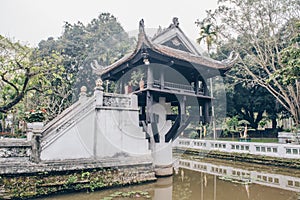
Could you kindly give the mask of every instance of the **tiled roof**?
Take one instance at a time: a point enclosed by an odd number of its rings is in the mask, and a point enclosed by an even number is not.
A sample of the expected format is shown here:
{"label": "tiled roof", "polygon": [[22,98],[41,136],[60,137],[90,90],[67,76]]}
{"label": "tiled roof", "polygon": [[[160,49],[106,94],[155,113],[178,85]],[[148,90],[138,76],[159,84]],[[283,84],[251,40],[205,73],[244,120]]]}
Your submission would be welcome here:
{"label": "tiled roof", "polygon": [[198,55],[184,51],[179,50],[165,46],[160,44],[156,44],[151,41],[145,33],[143,20],[141,20],[140,23],[139,31],[138,40],[136,47],[134,51],[126,55],[114,63],[102,69],[95,73],[101,74],[99,75],[105,74],[116,68],[117,68],[121,65],[125,64],[135,57],[142,48],[148,48],[155,52],[156,52],[162,55],[181,60],[182,61],[190,62],[192,64],[201,65],[210,68],[218,70],[227,70],[231,67],[232,63],[232,60],[224,61],[219,61],[200,55]]}

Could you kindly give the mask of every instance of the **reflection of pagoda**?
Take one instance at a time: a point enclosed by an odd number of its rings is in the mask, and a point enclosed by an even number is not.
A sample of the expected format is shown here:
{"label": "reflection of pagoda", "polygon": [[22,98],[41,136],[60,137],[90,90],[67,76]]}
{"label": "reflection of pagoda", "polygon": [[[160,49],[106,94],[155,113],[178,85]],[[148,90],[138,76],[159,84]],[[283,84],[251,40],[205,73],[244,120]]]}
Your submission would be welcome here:
{"label": "reflection of pagoda", "polygon": [[[96,73],[100,74],[103,80],[118,81],[118,89],[120,93],[125,93],[124,87],[132,78],[132,74],[138,72],[143,75],[144,86],[140,88],[136,87],[130,90],[138,96],[138,104],[140,108],[140,124],[148,136],[153,150],[160,145],[167,145],[169,141],[173,140],[184,130],[191,120],[196,120],[204,124],[210,122],[210,110],[212,97],[210,97],[207,85],[207,80],[218,75],[222,75],[229,69],[230,62],[221,62],[204,57],[199,52],[179,27],[178,19],[174,18],[172,24],[167,28],[163,30],[159,29],[152,39],[147,36],[144,29],[144,21],[140,20],[138,40],[135,50],[109,66],[97,69]],[[159,160],[158,164],[166,165],[170,160],[165,158],[162,164]]]}

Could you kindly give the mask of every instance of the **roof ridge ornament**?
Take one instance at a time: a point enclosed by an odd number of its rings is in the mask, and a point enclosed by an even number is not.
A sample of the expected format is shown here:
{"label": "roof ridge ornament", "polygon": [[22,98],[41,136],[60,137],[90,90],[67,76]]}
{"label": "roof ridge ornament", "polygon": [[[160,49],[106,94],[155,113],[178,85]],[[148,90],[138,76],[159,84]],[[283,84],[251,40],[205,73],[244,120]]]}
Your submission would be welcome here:
{"label": "roof ridge ornament", "polygon": [[178,28],[179,26],[179,22],[178,17],[173,17],[172,21],[174,26]]}
{"label": "roof ridge ornament", "polygon": [[93,60],[90,64],[90,65],[92,69],[96,74],[101,75],[102,74],[104,70],[104,66],[98,64],[97,60]]}
{"label": "roof ridge ornament", "polygon": [[144,28],[145,24],[144,26],[144,21],[142,18],[139,22],[139,30],[140,34],[142,32],[144,32]]}
{"label": "roof ridge ornament", "polygon": [[221,61],[223,63],[229,65],[233,65],[239,57],[239,53],[235,52],[236,51],[231,51],[229,56],[227,56],[229,57]]}

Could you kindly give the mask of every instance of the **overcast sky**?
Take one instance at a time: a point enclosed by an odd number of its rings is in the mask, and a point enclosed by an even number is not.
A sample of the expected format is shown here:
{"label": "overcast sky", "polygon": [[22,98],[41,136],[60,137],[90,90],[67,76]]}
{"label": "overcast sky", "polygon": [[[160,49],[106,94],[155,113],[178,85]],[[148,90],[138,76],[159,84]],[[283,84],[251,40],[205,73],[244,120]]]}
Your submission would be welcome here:
{"label": "overcast sky", "polygon": [[28,43],[35,46],[38,42],[51,36],[56,38],[62,34],[62,27],[65,21],[72,23],[80,21],[86,24],[96,17],[102,12],[108,12],[114,15],[118,20],[126,31],[132,31],[137,29],[139,20],[144,19],[146,28],[158,28],[158,26],[167,27],[171,22],[173,17],[179,17],[180,26],[190,39],[195,40],[198,35],[198,30],[194,22],[198,19],[202,19],[205,15],[205,10],[217,8],[217,0],[187,0],[183,1],[167,0],[113,0],[0,0],[0,34],[16,41]]}

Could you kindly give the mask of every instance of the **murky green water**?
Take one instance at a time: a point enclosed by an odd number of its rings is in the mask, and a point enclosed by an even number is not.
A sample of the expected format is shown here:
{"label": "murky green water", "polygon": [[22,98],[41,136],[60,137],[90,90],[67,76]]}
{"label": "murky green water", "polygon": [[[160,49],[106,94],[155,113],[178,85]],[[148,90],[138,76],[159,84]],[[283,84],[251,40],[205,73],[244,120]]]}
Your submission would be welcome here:
{"label": "murky green water", "polygon": [[[202,159],[194,157],[187,157],[176,160],[175,165],[174,176],[166,178],[160,178],[157,182],[135,186],[105,190],[89,193],[77,193],[61,195],[57,195],[40,199],[55,200],[99,200],[112,194],[118,191],[125,193],[132,191],[141,191],[148,192],[152,200],[296,200],[300,199],[300,170],[296,170],[256,165],[234,162],[224,161],[209,159]],[[146,199],[139,195],[136,195],[134,199]],[[131,199],[127,197],[122,198],[113,198],[116,199]]]}

